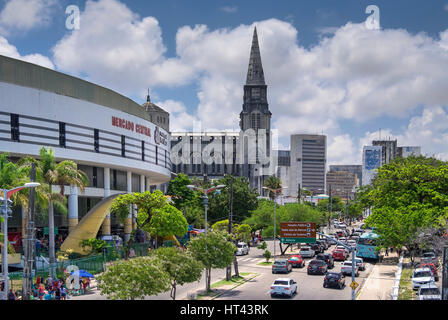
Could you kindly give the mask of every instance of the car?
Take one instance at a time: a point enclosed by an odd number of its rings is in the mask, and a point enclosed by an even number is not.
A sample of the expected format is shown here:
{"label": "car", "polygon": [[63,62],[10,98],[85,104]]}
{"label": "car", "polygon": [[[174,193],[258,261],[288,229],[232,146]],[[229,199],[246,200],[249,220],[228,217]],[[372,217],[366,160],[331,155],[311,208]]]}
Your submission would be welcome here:
{"label": "car", "polygon": [[292,271],[292,266],[290,262],[289,264],[289,261],[285,259],[276,259],[273,264],[272,267],[272,273],[274,274],[280,272],[288,273]]}
{"label": "car", "polygon": [[249,249],[246,243],[242,242],[240,242],[237,244],[237,248],[236,255],[245,255],[249,254]]}
{"label": "car", "polygon": [[441,293],[438,287],[433,283],[426,283],[428,284],[421,285],[418,292],[418,299],[421,300],[441,300]]}
{"label": "car", "polygon": [[299,267],[301,268],[305,266],[305,260],[299,255],[291,255],[288,260],[292,267]]}
{"label": "car", "polygon": [[324,250],[327,250],[330,245],[328,241],[323,239],[321,240],[316,240],[316,243],[321,244],[323,246]]}
{"label": "car", "polygon": [[346,243],[347,242],[347,238],[345,237],[341,237],[337,240],[340,242]]}
{"label": "car", "polygon": [[325,250],[322,244],[317,243],[314,243],[310,244],[311,249],[314,250],[315,254],[321,253],[325,251]]}
{"label": "car", "polygon": [[347,256],[350,254],[350,250],[345,247],[341,245],[339,245],[336,247],[336,249],[340,249],[345,251]]}
{"label": "car", "polygon": [[335,234],[337,238],[339,238],[346,237],[347,235],[345,231],[341,230],[338,231],[337,230]]}
{"label": "car", "polygon": [[279,279],[275,279],[270,288],[270,293],[271,297],[278,296],[278,295],[285,296],[285,295],[291,297],[295,294],[297,293],[297,282],[295,281],[291,278],[277,278]]}
{"label": "car", "polygon": [[429,283],[434,282],[434,278],[432,272],[430,268],[418,268],[414,270],[412,277],[412,286],[413,290],[417,290],[423,285]]}
{"label": "car", "polygon": [[431,252],[426,252],[422,254],[421,261],[423,263],[434,263],[436,267],[439,267],[439,260],[435,254],[434,252],[430,251]]}
{"label": "car", "polygon": [[359,233],[357,234],[361,235],[366,231],[362,229],[356,229],[355,228],[354,233]]}
{"label": "car", "polygon": [[353,247],[354,248],[356,248],[357,244],[356,240],[351,239],[353,240],[348,240],[346,241],[347,245],[349,245]]}
{"label": "car", "polygon": [[346,251],[342,249],[337,249],[337,248],[333,250],[332,255],[333,259],[337,261],[344,261],[347,257]]}
{"label": "car", "polygon": [[340,289],[343,289],[345,285],[345,276],[340,272],[327,272],[327,273],[324,278],[323,287],[325,288],[332,287],[336,287]]}
{"label": "car", "polygon": [[[341,271],[344,275],[345,274],[351,275],[352,273],[353,268],[353,264],[351,260],[347,260],[343,262],[341,266]],[[359,268],[357,264],[355,262],[355,277],[358,277],[359,275]]]}
{"label": "car", "polygon": [[315,251],[309,246],[305,246],[301,247],[301,248],[299,252],[299,256],[300,254],[302,258],[313,258],[315,255]]}
{"label": "car", "polygon": [[308,263],[307,272],[308,275],[313,274],[323,274],[327,273],[328,269],[328,266],[326,262],[322,260],[313,260]]}
{"label": "car", "polygon": [[350,238],[350,239],[355,241],[356,244],[357,242],[357,240],[361,237],[357,235],[352,235]]}
{"label": "car", "polygon": [[438,282],[439,281],[438,270],[434,263],[421,263],[419,265],[418,263],[418,268],[430,268],[433,274],[433,276],[436,282]]}
{"label": "car", "polygon": [[331,254],[327,253],[321,253],[317,255],[315,259],[317,260],[321,260],[326,262],[329,270],[334,268],[334,260]]}
{"label": "car", "polygon": [[345,223],[340,223],[338,227],[338,228],[342,229],[346,229],[347,227]]}
{"label": "car", "polygon": [[[359,270],[364,271],[366,268],[365,264],[362,258],[356,257],[355,258],[355,262],[357,265],[359,269]],[[351,258],[350,260],[347,260],[351,262]]]}

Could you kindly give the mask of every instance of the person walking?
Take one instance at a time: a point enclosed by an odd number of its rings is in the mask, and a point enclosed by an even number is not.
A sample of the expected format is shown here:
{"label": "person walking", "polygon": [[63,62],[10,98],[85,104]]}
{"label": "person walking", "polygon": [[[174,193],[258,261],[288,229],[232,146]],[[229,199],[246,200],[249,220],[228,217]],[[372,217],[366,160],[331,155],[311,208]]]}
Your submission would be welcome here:
{"label": "person walking", "polygon": [[61,300],[66,300],[66,297],[67,295],[65,286],[63,286],[60,288],[61,296]]}
{"label": "person walking", "polygon": [[13,289],[10,289],[9,293],[8,294],[8,300],[17,300],[17,298],[14,292],[13,293]]}

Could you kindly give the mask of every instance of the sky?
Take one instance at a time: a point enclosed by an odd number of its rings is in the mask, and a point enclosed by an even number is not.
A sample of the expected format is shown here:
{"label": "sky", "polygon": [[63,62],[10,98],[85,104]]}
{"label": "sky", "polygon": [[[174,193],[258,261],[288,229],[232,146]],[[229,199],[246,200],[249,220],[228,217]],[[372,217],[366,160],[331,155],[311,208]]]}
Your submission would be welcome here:
{"label": "sky", "polygon": [[[291,133],[327,134],[327,164],[362,164],[362,146],[370,145],[373,139],[398,139],[398,146],[422,146],[422,154],[448,160],[448,17],[448,1],[383,0],[373,1],[327,0],[308,1],[290,0],[167,0],[163,1],[147,0],[0,0],[0,54],[27,61],[90,81],[118,92],[141,104],[145,102],[148,89],[153,102],[170,112],[171,131],[191,130],[199,124],[205,130],[238,130],[243,100],[243,88],[246,78],[253,30],[256,25],[272,117],[272,126],[279,134],[279,149],[288,149]],[[75,24],[76,11],[66,11],[70,5],[79,10],[79,28]],[[369,5],[377,6],[372,10],[366,10]]]}

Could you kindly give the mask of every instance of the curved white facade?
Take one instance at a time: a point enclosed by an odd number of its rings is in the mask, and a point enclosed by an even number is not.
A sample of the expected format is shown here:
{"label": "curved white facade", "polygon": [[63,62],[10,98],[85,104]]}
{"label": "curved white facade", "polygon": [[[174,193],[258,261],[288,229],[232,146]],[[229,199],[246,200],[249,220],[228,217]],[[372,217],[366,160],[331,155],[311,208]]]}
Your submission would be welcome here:
{"label": "curved white facade", "polygon": [[[43,146],[48,146],[55,150],[57,160],[69,159],[81,164],[117,169],[143,175],[149,179],[151,186],[167,182],[170,178],[170,139],[166,139],[166,146],[162,143],[156,143],[156,125],[146,120],[130,114],[86,101],[36,89],[0,82],[0,151],[9,153],[16,156],[39,156],[39,149]],[[19,123],[19,137],[18,141],[11,140],[11,114],[18,115]],[[60,146],[60,123],[65,124],[65,147]],[[98,129],[99,143],[99,151],[95,152],[95,129]],[[125,148],[125,155],[122,157],[122,136],[124,136]],[[164,129],[158,128],[162,135],[170,136]],[[128,128],[117,127],[121,120]],[[142,160],[142,141],[144,145],[144,160]]]}

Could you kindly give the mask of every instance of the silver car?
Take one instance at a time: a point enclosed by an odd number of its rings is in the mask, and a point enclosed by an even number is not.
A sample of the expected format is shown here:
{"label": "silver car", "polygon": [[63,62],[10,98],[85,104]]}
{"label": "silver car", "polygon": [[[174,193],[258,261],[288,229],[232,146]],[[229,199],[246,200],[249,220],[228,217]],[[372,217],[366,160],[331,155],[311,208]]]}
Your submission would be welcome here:
{"label": "silver car", "polygon": [[299,252],[299,256],[300,254],[302,258],[313,258],[315,254],[315,252],[312,248],[308,246],[304,246],[303,248],[302,246]]}
{"label": "silver car", "polygon": [[249,254],[249,249],[246,243],[242,242],[241,242],[237,244],[237,248],[236,255],[245,255]]}
{"label": "silver car", "polygon": [[418,290],[422,285],[434,282],[434,278],[430,268],[418,268],[416,269],[415,269],[413,274],[412,277],[412,284],[413,290]]}
{"label": "silver car", "polygon": [[421,285],[418,292],[418,296],[419,300],[441,300],[441,293],[438,287],[433,283],[428,283],[428,284]]}

